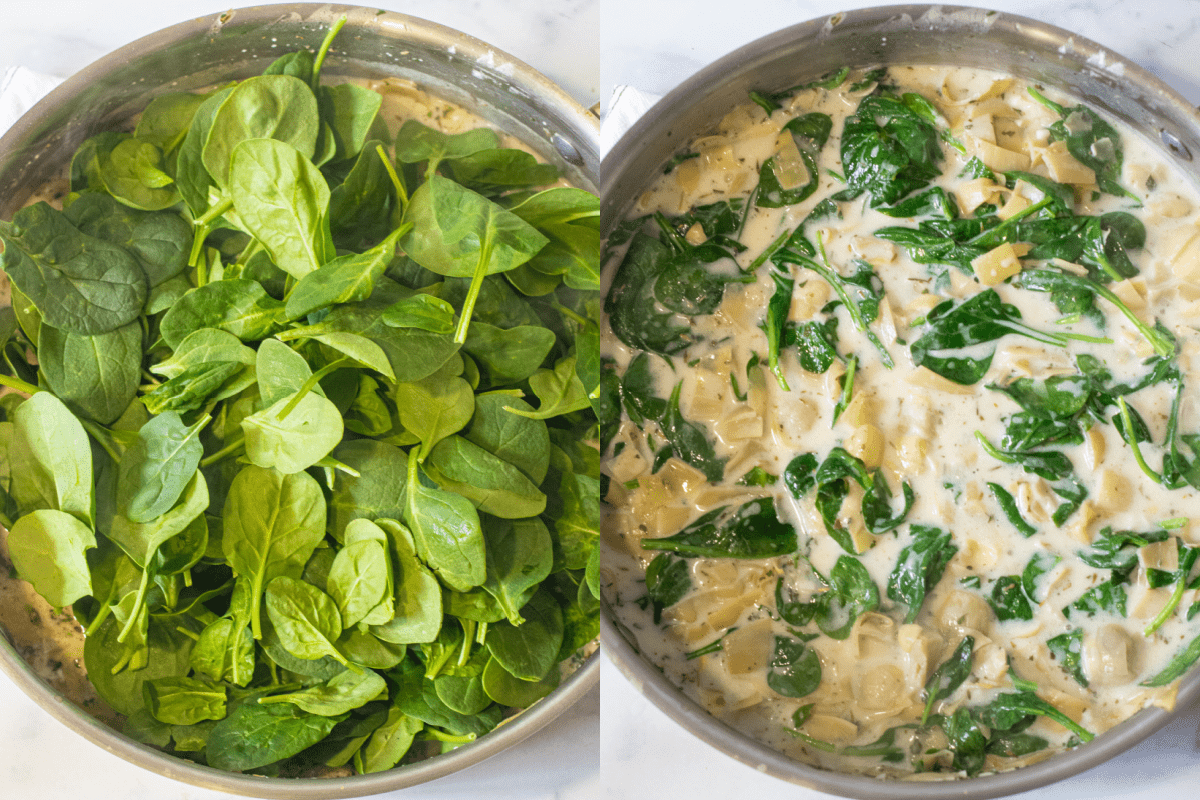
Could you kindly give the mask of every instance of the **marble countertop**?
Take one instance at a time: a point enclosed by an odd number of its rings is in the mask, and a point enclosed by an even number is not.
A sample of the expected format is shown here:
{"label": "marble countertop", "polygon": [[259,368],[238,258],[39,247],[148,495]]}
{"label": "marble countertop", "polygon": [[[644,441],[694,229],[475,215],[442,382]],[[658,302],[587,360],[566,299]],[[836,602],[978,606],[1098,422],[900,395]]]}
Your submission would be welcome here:
{"label": "marble countertop", "polygon": [[[630,85],[648,93],[663,94],[701,68],[739,47],[785,26],[851,9],[890,4],[882,2],[827,2],[818,0],[693,0],[685,4],[647,0],[603,0],[600,88],[606,104],[616,86]],[[601,758],[606,798],[687,798],[699,800],[751,797],[761,800],[818,800],[832,796],[776,780],[730,759],[682,729],[638,693],[613,664],[606,660],[603,665]],[[1200,1],[1178,0],[1133,3],[1120,0],[997,0],[969,2],[959,4],[994,8],[1047,22],[1088,37],[1141,64],[1196,105],[1200,99]],[[1017,795],[1024,800],[1149,800],[1167,797],[1193,797],[1200,782],[1200,707],[1193,707],[1157,734],[1104,765],[1050,787]]]}
{"label": "marble countertop", "polygon": [[[6,677],[0,673],[0,796],[14,800],[50,800],[54,798],[85,798],[89,800],[215,800],[229,795],[195,788],[149,773],[97,748],[43,712]],[[37,72],[66,77],[114,49],[174,23],[251,4],[252,0],[214,2],[210,0],[110,0],[88,3],[71,0],[1,0],[0,5],[0,75],[19,64]],[[599,100],[599,40],[594,36],[601,4],[595,0],[474,0],[449,3],[439,0],[375,0],[371,6],[424,18],[467,32],[521,59],[560,84],[586,108]],[[599,755],[599,689],[594,689],[577,705],[522,744],[460,773],[417,787],[378,796],[422,800],[593,800],[601,795]]]}

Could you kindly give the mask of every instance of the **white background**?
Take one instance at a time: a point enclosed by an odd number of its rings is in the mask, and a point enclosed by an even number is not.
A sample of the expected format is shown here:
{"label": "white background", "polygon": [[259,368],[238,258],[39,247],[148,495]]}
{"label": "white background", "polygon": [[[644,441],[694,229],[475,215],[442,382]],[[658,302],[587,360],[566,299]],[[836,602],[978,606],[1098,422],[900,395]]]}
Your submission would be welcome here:
{"label": "white background", "polygon": [[[0,800],[215,800],[229,795],[189,787],[142,770],[95,747],[46,714],[0,673]],[[36,71],[66,77],[114,49],[171,24],[251,4],[252,0],[217,2],[206,0],[5,0],[0,3],[0,76],[12,65],[22,65]],[[375,7],[432,20],[475,36],[533,66],[561,85],[586,107],[598,101],[598,3],[593,0],[482,0],[466,2],[447,0],[366,1]],[[599,692],[595,689],[575,708],[515,748],[460,773],[423,786],[379,796],[412,800],[593,800],[601,795],[599,758]]]}
{"label": "white background", "polygon": [[[736,48],[783,27],[849,9],[892,4],[881,2],[824,2],[813,0],[695,0],[685,3],[644,0],[602,0],[601,92],[606,101],[615,85],[630,85],[649,93],[664,94],[693,73]],[[689,734],[642,698],[609,661],[602,668],[602,754],[606,799],[679,798],[706,800],[737,798],[807,800],[830,797],[822,793],[786,784],[733,761]],[[1092,39],[1143,65],[1194,103],[1200,103],[1200,2],[1140,0],[992,0],[956,3],[1011,12],[1050,23]],[[1025,800],[1158,800],[1200,797],[1200,747],[1197,742],[1200,708],[1193,708],[1164,730],[1108,764],[1051,787],[1018,795]]]}

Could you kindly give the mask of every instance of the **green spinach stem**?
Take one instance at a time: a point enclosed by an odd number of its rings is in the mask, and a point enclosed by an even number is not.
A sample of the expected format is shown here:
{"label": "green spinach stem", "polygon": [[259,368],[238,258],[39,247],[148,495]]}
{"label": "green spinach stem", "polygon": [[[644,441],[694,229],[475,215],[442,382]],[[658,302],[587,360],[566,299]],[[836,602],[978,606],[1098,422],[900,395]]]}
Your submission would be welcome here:
{"label": "green spinach stem", "polygon": [[434,728],[427,727],[423,735],[429,739],[452,744],[467,744],[475,741],[476,737],[475,733],[470,733],[462,735],[453,735]]}
{"label": "green spinach stem", "polygon": [[1123,397],[1118,397],[1117,399],[1124,430],[1124,438],[1131,448],[1138,466],[1146,476],[1156,483],[1162,484],[1163,478],[1148,466],[1140,449],[1136,433],[1133,427],[1128,405]]}
{"label": "green spinach stem", "polygon": [[309,392],[313,389],[322,378],[353,360],[348,357],[342,357],[329,364],[313,373],[304,383],[292,398],[276,415],[276,419],[281,420],[286,418]]}
{"label": "green spinach stem", "polygon": [[464,300],[459,320],[454,337],[454,342],[461,345],[466,341],[468,328],[473,314],[473,310],[481,290],[483,281],[487,274],[487,269],[491,260],[491,253],[493,245],[493,233],[490,226],[486,231],[484,241],[481,248],[480,255],[468,292]]}
{"label": "green spinach stem", "polygon": [[376,145],[376,151],[382,162],[397,193],[401,212],[407,207],[409,200],[407,192],[403,183],[399,177],[391,161],[388,157],[382,145]]}
{"label": "green spinach stem", "polygon": [[987,439],[982,432],[976,431],[974,435],[986,452],[995,459],[1007,464],[1012,464],[1017,463],[1016,459],[1009,457]]}
{"label": "green spinach stem", "polygon": [[1145,636],[1149,637],[1161,627],[1174,612],[1178,606],[1180,602],[1187,583],[1187,575],[1182,575],[1176,584],[1169,601],[1153,620],[1147,625],[1143,632]]}
{"label": "green spinach stem", "polygon": [[335,38],[347,22],[347,18],[344,14],[333,24],[322,42],[314,59],[311,80],[311,87],[315,94],[320,87],[320,73],[325,59]]}
{"label": "green spinach stem", "polygon": [[4,385],[21,392],[31,395],[41,390],[40,388],[15,377],[0,374],[0,385]]}
{"label": "green spinach stem", "polygon": [[121,454],[116,451],[112,444],[110,432],[106,429],[91,421],[81,417],[79,420],[84,429],[91,437],[107,454],[112,459],[115,464],[121,462]]}
{"label": "green spinach stem", "polygon": [[124,643],[127,637],[140,615],[140,612],[143,606],[149,582],[149,569],[145,567],[142,571],[142,576],[132,610],[125,624],[117,638],[118,643]]}
{"label": "green spinach stem", "polygon": [[200,462],[200,467],[207,467],[241,451],[245,446],[245,440],[243,436],[236,439],[222,448],[212,455],[202,458]]}

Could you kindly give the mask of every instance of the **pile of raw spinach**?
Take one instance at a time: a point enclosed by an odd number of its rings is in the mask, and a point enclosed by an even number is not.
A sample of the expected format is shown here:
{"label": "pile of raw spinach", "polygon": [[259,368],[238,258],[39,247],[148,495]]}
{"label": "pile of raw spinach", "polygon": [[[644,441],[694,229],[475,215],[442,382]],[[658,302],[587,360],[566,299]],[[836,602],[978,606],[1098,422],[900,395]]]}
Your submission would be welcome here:
{"label": "pile of raw spinach", "polygon": [[321,65],[340,24],[317,51],[290,52],[259,75],[201,94],[164,94],[150,102],[133,132],[99,132],[76,151],[61,211],[40,201],[0,225],[14,305],[2,315],[3,384],[17,390],[0,398],[0,507],[13,566],[53,607],[69,606],[86,630],[85,667],[100,697],[127,718],[126,734],[215,768],[285,776],[350,765],[363,774],[460,746],[497,727],[509,707],[525,707],[552,691],[598,632],[598,432],[588,396],[598,387],[598,200],[586,191],[557,186],[558,169],[501,143],[491,128],[450,135],[408,120],[393,138],[380,115],[382,95],[356,84],[321,85]]}

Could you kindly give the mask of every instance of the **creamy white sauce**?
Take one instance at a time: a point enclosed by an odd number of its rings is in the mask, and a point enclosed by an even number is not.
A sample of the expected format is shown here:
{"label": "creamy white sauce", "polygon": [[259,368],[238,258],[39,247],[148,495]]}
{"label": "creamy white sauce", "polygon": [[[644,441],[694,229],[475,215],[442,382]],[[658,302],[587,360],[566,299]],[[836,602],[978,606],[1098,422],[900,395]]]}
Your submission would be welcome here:
{"label": "creamy white sauce", "polygon": [[[1060,500],[1042,479],[988,456],[973,437],[977,430],[997,444],[1017,402],[985,385],[1075,372],[1074,354],[1094,354],[1122,384],[1143,375],[1150,348],[1130,322],[1103,300],[1104,331],[1087,322],[1055,327],[1062,314],[1046,296],[1001,283],[992,287],[1035,328],[1111,337],[1113,344],[1072,343],[1065,351],[1012,335],[1004,337],[982,382],[963,388],[912,364],[908,346],[921,335],[921,320],[937,301],[969,298],[987,287],[951,268],[949,286],[939,289],[929,275],[945,268],[914,263],[904,248],[871,236],[879,227],[917,224],[872,211],[861,198],[840,204],[842,218],[817,223],[831,265],[845,275],[855,257],[870,261],[887,291],[880,316],[871,326],[896,362],[889,370],[843,308],[837,309],[839,353],[859,355],[852,404],[835,424],[832,411],[841,393],[839,363],[823,376],[804,372],[792,351],[781,356],[788,392],[763,368],[745,369],[753,356],[768,354],[762,324],[775,284],[764,267],[750,285],[731,284],[718,312],[690,321],[700,341],[670,360],[654,356],[658,396],[665,398],[682,379],[682,414],[705,430],[727,462],[724,480],[710,485],[698,471],[673,458],[656,474],[646,436],[663,441],[653,424],[644,432],[626,418],[602,469],[612,478],[605,508],[602,584],[607,598],[645,657],[715,716],[801,760],[846,771],[907,776],[913,767],[825,753],[787,732],[798,707],[816,704],[802,732],[838,746],[873,742],[888,728],[921,721],[927,677],[967,634],[976,639],[971,678],[933,710],[946,715],[1014,690],[1008,668],[1039,685],[1039,695],[1097,734],[1148,705],[1172,706],[1176,687],[1140,687],[1200,632],[1185,616],[1200,592],[1185,590],[1175,613],[1149,637],[1142,631],[1166,604],[1171,588],[1148,590],[1143,566],[1130,577],[1126,615],[1064,616],[1061,610],[1110,573],[1086,566],[1077,556],[1103,529],[1149,531],[1165,520],[1181,520],[1169,533],[1191,547],[1200,543],[1200,505],[1193,489],[1169,490],[1148,480],[1112,424],[1094,424],[1083,445],[1064,447],[1089,498],[1060,528],[1049,519]],[[777,578],[804,597],[823,588],[792,556],[767,560],[691,559],[691,591],[656,624],[637,601],[645,596],[644,569],[657,552],[641,549],[640,540],[671,535],[708,510],[766,495],[793,526],[811,565],[825,576],[845,551],[829,535],[810,494],[797,501],[780,482],[762,489],[736,485],[754,466],[778,477],[797,453],[814,453],[820,462],[837,445],[880,467],[895,496],[907,481],[917,498],[898,532],[871,535],[857,518],[862,492],[855,486],[842,509],[864,564],[881,591],[881,609],[861,616],[848,639],[813,638],[823,668],[820,688],[802,699],[783,698],[766,686],[769,659],[749,652],[789,630],[774,608]],[[1200,431],[1200,342],[1200,201],[1193,186],[1137,135],[1123,128],[1124,185],[1145,202],[1094,194],[1079,178],[1075,214],[1130,210],[1147,225],[1146,246],[1129,254],[1140,276],[1111,286],[1146,322],[1160,321],[1180,342],[1177,362],[1189,388],[1179,419],[1180,433]],[[763,161],[777,152],[777,134],[792,117],[815,110],[833,116],[833,133],[820,155],[821,184],[813,195],[796,206],[750,211],[737,264],[750,265],[782,233],[795,229],[816,203],[840,189],[839,135],[864,94],[814,89],[801,91],[771,116],[752,103],[739,107],[688,149],[701,153],[651,184],[629,215],[676,214],[716,200],[750,196]],[[974,154],[1000,173],[1014,168],[1054,177],[1079,166],[1056,155],[1044,130],[1059,116],[1033,100],[1022,83],[979,71],[892,67],[888,79],[933,101],[968,153],[944,145],[941,184],[965,202],[968,179],[959,175]],[[901,624],[904,610],[886,597],[889,576],[915,522],[950,531],[958,548],[913,626]],[[1040,551],[1063,558],[1040,582],[1043,598],[1030,621],[998,622],[987,602],[995,578],[1016,574]],[[1162,383],[1129,396],[1154,438],[1141,449],[1157,470],[1174,390]],[[834,294],[817,273],[793,266],[792,321],[813,319]],[[1082,627],[1086,689],[1058,665],[1045,642]],[[1041,716],[1028,731],[1051,741],[1051,748],[1015,760],[988,756],[988,769],[1007,769],[1045,758],[1070,739],[1067,729]],[[1038,534],[1022,538],[985,486],[992,481],[1007,489]],[[685,658],[735,628],[743,631],[746,650]],[[606,330],[603,347],[621,374],[635,355]],[[731,391],[730,373],[741,379],[744,403]],[[926,765],[947,764],[945,753],[925,758]],[[1046,89],[1045,93],[1068,107],[1078,104]],[[982,590],[961,583],[978,574]],[[993,193],[997,206],[1011,194]]]}

